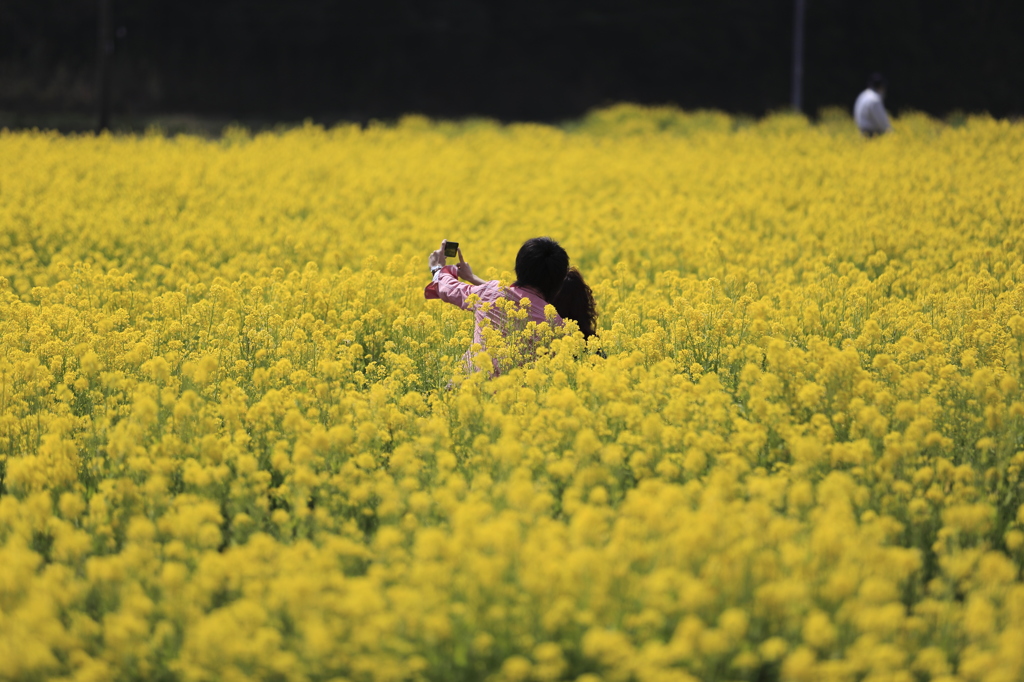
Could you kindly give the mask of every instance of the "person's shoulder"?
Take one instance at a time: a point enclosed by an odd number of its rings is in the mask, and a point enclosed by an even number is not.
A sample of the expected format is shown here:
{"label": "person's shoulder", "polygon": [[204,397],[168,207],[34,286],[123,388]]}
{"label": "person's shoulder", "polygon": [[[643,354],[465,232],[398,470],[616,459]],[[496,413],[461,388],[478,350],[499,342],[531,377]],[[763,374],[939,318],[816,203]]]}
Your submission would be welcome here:
{"label": "person's shoulder", "polygon": [[488,280],[478,285],[474,285],[471,290],[482,298],[495,298],[501,294],[501,288],[498,280]]}
{"label": "person's shoulder", "polygon": [[546,305],[547,303],[537,291],[520,286],[513,285],[507,288],[509,297],[518,300],[525,298],[529,299],[533,305],[539,303]]}

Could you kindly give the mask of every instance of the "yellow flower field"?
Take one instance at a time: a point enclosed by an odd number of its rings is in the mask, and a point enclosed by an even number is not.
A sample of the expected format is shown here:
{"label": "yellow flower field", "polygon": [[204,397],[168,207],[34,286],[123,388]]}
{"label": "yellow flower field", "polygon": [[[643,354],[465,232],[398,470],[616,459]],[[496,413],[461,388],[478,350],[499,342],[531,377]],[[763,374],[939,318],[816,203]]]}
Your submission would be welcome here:
{"label": "yellow flower field", "polygon": [[[896,120],[894,134],[867,142],[838,114],[817,123],[781,113],[758,122],[622,105],[563,128],[404,118],[397,126],[303,128],[256,135],[229,129],[221,139],[0,132],[0,680],[637,680],[1019,681],[1024,678],[1024,396],[1024,124],[978,117],[955,129],[914,114]],[[508,279],[520,243],[539,234],[559,239],[595,290],[602,355],[570,327],[554,331],[533,360],[496,378],[464,374],[459,362],[472,337],[472,315],[423,296],[427,255],[443,237],[459,241],[479,275]]]}

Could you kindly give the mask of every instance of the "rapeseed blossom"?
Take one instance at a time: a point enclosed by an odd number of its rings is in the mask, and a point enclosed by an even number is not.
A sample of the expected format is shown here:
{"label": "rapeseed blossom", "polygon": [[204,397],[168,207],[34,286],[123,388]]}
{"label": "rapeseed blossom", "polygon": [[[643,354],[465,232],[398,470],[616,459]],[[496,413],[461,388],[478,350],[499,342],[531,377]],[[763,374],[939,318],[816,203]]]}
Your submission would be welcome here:
{"label": "rapeseed blossom", "polygon": [[[404,118],[397,126],[303,128],[254,136],[234,128],[218,140],[162,135],[71,137],[42,132],[0,132],[0,673],[3,679],[360,680],[1015,680],[1024,678],[1024,501],[1020,480],[1024,462],[1024,126],[978,116],[955,130],[914,114],[896,120],[894,134],[865,142],[851,125],[780,114],[746,126],[722,114],[622,106],[596,112],[572,128]],[[576,327],[529,329],[529,354],[489,329],[481,366],[497,360],[505,371],[467,373],[459,360],[471,343],[472,320],[456,308],[422,300],[426,253],[442,238],[457,239],[478,273],[507,282],[518,244],[542,233],[560,240],[591,284],[599,306],[599,335],[585,342]]]}

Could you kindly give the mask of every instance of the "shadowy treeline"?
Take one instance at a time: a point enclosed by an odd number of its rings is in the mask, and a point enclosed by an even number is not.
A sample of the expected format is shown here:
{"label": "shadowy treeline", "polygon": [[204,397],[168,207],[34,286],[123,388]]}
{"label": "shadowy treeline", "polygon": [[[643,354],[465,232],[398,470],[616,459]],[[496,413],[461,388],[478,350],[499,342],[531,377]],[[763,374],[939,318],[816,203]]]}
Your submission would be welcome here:
{"label": "shadowy treeline", "polygon": [[[412,111],[440,117],[488,116],[504,120],[559,120],[578,116],[590,108],[614,102],[673,103],[685,108],[714,108],[756,115],[789,105],[794,0],[518,0],[511,2],[472,0],[378,0],[355,2],[313,0],[113,0],[112,110],[115,116],[184,112],[214,116],[320,120],[390,118]],[[826,105],[850,106],[870,71],[880,70],[890,79],[888,106],[893,111],[912,107],[941,117],[954,110],[987,111],[999,117],[1024,114],[1024,2],[1017,0],[807,0],[804,107],[809,114]],[[6,0],[0,4],[0,110],[22,114],[73,112],[88,114],[95,107],[98,0]]]}

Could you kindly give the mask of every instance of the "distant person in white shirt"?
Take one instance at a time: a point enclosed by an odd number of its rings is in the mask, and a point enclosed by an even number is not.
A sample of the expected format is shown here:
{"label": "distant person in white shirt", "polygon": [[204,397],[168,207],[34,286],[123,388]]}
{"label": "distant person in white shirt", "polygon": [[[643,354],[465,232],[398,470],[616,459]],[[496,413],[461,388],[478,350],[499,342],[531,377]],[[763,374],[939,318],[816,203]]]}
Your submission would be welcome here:
{"label": "distant person in white shirt", "polygon": [[868,86],[858,97],[855,103],[853,112],[855,122],[862,134],[868,137],[882,134],[890,130],[891,126],[883,104],[886,87],[885,79],[879,73],[874,73],[869,77]]}

